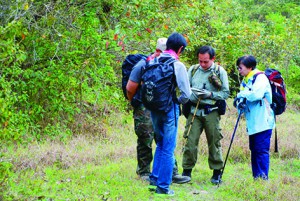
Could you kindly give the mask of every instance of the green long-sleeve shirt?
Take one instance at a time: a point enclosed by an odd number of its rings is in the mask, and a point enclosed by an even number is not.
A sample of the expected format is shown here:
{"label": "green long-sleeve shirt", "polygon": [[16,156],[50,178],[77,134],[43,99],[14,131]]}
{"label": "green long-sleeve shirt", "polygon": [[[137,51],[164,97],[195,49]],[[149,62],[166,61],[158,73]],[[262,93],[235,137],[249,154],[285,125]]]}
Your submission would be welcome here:
{"label": "green long-sleeve shirt", "polygon": [[[192,88],[205,89],[212,92],[212,97],[208,99],[205,99],[200,101],[200,105],[211,104],[209,105],[214,105],[217,99],[218,100],[226,100],[229,96],[230,95],[228,79],[227,73],[223,67],[219,66],[219,67],[214,63],[208,70],[204,70],[199,64],[194,65],[189,68],[188,73],[190,84]],[[218,75],[222,83],[222,86],[220,90],[219,90],[210,83],[208,78],[211,74],[214,71]],[[193,92],[189,99],[194,103],[197,103],[198,99],[198,98]],[[194,68],[198,68],[197,69],[194,73],[193,70]],[[195,108],[196,107],[192,107],[192,113]]]}

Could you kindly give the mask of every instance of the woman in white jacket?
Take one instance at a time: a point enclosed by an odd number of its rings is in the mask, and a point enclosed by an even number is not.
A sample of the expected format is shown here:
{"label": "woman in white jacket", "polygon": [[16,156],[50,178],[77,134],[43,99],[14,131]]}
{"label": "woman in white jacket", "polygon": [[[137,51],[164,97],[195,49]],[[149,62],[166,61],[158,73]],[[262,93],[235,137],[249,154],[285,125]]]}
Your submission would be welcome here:
{"label": "woman in white jacket", "polygon": [[[275,126],[275,120],[273,111],[270,106],[272,102],[272,96],[271,87],[268,79],[264,73],[256,69],[256,60],[254,56],[250,55],[239,57],[236,63],[239,73],[244,77],[240,86],[240,90],[235,101],[235,104],[239,110],[243,110],[245,115],[247,128],[246,129],[249,136],[249,146],[251,153],[251,158],[252,172],[254,179],[260,178],[264,180],[268,180],[270,151],[270,142],[272,130]],[[244,100],[245,106],[244,108],[239,107],[239,103],[243,102]]]}

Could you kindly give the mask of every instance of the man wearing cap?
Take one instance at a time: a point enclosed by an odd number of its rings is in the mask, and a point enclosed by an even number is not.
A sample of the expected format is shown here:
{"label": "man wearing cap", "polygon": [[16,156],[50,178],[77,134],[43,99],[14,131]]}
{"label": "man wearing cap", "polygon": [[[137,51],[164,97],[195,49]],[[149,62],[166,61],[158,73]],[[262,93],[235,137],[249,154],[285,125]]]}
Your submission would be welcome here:
{"label": "man wearing cap", "polygon": [[[133,111],[134,125],[135,132],[137,136],[137,168],[136,173],[144,180],[149,180],[150,170],[150,165],[153,159],[152,148],[152,144],[154,137],[154,133],[151,119],[150,115],[150,111],[146,109],[142,103],[140,95],[139,85],[141,81],[142,74],[141,69],[145,66],[147,61],[151,60],[160,55],[166,48],[166,44],[167,38],[159,38],[157,41],[156,51],[145,60],[139,61],[133,68],[131,73],[126,87],[127,91],[127,96],[132,105],[134,109]],[[172,182],[180,184],[185,183],[190,181],[190,177],[183,176],[178,174],[177,162],[175,159],[175,164],[173,169],[173,173]]]}

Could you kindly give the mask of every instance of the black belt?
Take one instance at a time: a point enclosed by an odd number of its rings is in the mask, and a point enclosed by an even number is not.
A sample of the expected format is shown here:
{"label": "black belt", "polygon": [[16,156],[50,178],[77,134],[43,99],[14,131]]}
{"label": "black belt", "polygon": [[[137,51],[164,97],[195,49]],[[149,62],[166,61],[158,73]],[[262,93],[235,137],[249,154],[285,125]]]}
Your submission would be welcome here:
{"label": "black belt", "polygon": [[[215,107],[215,105],[205,104],[199,104],[197,109],[202,109]],[[191,105],[195,107],[197,106],[197,104],[192,102],[191,101]]]}

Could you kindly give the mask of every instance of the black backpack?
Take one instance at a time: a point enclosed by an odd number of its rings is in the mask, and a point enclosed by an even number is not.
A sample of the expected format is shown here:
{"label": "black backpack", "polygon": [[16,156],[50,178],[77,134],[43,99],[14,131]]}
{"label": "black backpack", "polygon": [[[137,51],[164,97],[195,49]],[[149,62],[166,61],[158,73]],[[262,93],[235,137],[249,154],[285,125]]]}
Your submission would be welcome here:
{"label": "black backpack", "polygon": [[175,77],[174,67],[173,63],[177,60],[171,57],[161,57],[159,58],[155,58],[147,63],[145,67],[143,68],[142,72],[141,91],[142,101],[145,107],[150,110],[153,111],[166,112],[170,111],[173,102],[173,98],[176,94],[175,93],[176,82]]}
{"label": "black backpack", "polygon": [[142,59],[146,60],[147,56],[142,54],[131,54],[127,56],[126,57],[122,64],[122,87],[123,93],[125,98],[128,99],[126,90],[126,86],[129,79],[130,75],[131,72],[133,67]]}
{"label": "black backpack", "polygon": [[271,107],[273,110],[275,115],[279,115],[283,113],[285,111],[286,107],[286,87],[284,81],[284,79],[279,71],[275,69],[271,69],[269,68],[264,71],[265,72],[260,72],[256,74],[255,74],[253,79],[252,84],[254,83],[257,76],[257,75],[262,74],[264,73],[267,77],[269,80],[271,86],[272,92],[272,102]]}

